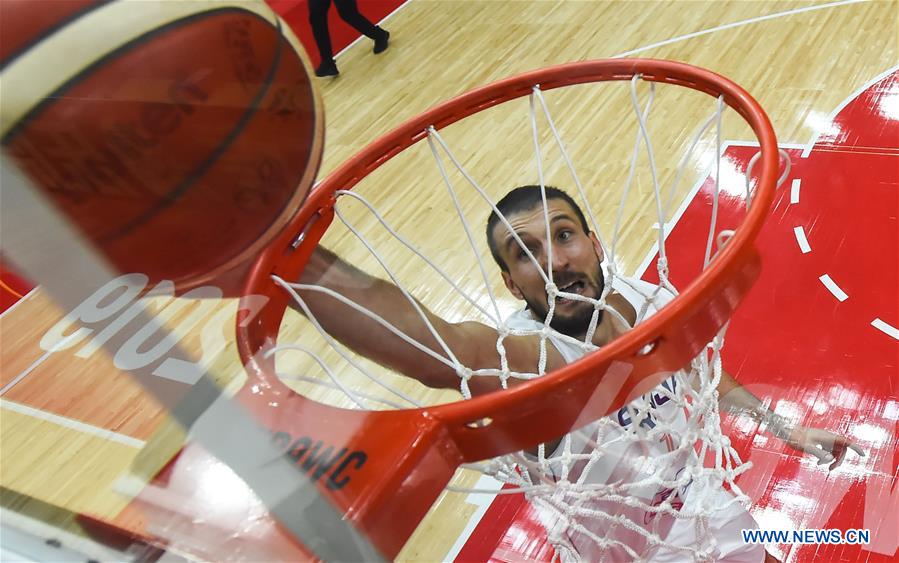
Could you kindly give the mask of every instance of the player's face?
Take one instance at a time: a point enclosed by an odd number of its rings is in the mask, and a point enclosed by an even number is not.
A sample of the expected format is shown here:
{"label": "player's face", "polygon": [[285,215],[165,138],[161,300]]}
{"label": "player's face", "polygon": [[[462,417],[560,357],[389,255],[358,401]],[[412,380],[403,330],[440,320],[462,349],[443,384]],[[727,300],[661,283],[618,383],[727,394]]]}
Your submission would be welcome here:
{"label": "player's face", "polygon": [[[542,205],[537,205],[531,210],[513,214],[506,218],[545,273],[551,247],[551,262],[552,280],[561,291],[598,299],[605,285],[601,265],[603,254],[599,242],[592,233],[585,233],[574,211],[566,201],[559,199],[547,199],[551,243],[547,241],[546,223]],[[518,298],[524,300],[538,318],[545,319],[548,311],[548,301],[544,279],[535,265],[504,225],[498,224],[493,233],[509,272],[502,272],[505,285]],[[550,326],[560,332],[575,337],[581,337],[586,333],[595,307],[589,302],[557,297]]]}

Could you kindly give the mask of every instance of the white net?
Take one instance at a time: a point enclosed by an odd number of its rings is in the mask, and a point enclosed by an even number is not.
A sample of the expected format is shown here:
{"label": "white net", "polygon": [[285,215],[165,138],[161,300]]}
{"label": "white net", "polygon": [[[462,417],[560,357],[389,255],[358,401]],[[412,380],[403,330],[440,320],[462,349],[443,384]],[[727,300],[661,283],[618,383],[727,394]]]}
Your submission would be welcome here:
{"label": "white net", "polygon": [[[325,277],[300,283],[275,278],[320,336],[311,340],[296,315],[286,317],[275,353],[281,377],[305,395],[338,405],[364,409],[403,408],[455,399],[454,394],[410,384],[409,379],[440,388],[414,373],[397,374],[376,364],[401,365],[392,352],[382,354],[358,343],[337,319],[316,314],[317,301],[341,302],[346,323],[366,321],[413,354],[436,363],[455,376],[458,391],[465,400],[481,392],[546,376],[554,357],[572,363],[660,310],[679,293],[670,278],[666,239],[681,201],[686,199],[686,178],[708,169],[714,179],[705,246],[695,249],[704,269],[733,231],[718,229],[717,204],[721,182],[734,191],[721,158],[725,105],[720,97],[700,120],[698,129],[686,135],[652,129],[647,122],[656,100],[656,84],[642,82],[638,75],[628,86],[633,144],[594,138],[588,108],[600,116],[625,116],[605,94],[594,95],[568,117],[569,125],[588,141],[569,151],[543,92],[535,85],[526,110],[533,172],[517,172],[530,179],[539,201],[527,217],[540,231],[523,229],[521,210],[505,214],[498,205],[496,185],[514,177],[514,157],[485,167],[476,148],[464,161],[450,145],[470,149],[472,135],[483,144],[492,143],[485,133],[508,114],[488,115],[477,125],[471,124],[454,143],[432,127],[425,132],[439,181],[431,182],[415,160],[415,187],[394,198],[378,189],[336,192],[337,235],[323,241],[347,262],[371,269],[406,300],[406,313],[377,305],[378,288],[368,286],[365,292],[344,292]],[[561,560],[716,560],[722,553],[715,527],[749,517],[740,503],[747,501],[733,480],[747,468],[720,429],[717,387],[722,375],[723,330],[688,367],[672,375],[650,392],[603,419],[588,421],[556,442],[467,467],[513,486],[498,493],[524,493],[536,509]],[[561,267],[553,205],[559,198],[549,185],[561,176],[595,238],[600,266],[594,294],[589,291],[590,280]],[[517,254],[519,271],[531,270],[544,296],[524,308],[509,299],[479,235],[484,229],[469,218],[485,211],[496,215],[496,233],[510,238],[504,255]],[[447,338],[446,326],[472,321],[491,328],[496,357],[494,364],[466,364],[468,342]],[[624,269],[647,243],[653,247],[656,281],[650,284]],[[521,370],[520,348],[509,344],[516,336],[533,341],[531,368]],[[556,322],[560,310],[583,309],[580,328]],[[609,151],[595,149],[613,144],[629,146],[626,157],[610,164]],[[589,162],[591,180],[582,183],[573,152]],[[750,173],[740,174],[740,197],[751,202]],[[605,120],[610,135],[622,137],[626,122]],[[664,139],[665,154],[660,163],[652,145],[656,133]],[[598,181],[621,186],[620,193],[586,188]],[[523,144],[518,130],[514,141],[494,140],[499,145]],[[684,100],[674,96],[670,106],[683,109]],[[441,185],[439,192],[425,192],[425,185]],[[452,486],[455,492],[472,492],[470,488]],[[606,180],[612,167],[619,180]],[[475,180],[477,168],[486,180]]]}

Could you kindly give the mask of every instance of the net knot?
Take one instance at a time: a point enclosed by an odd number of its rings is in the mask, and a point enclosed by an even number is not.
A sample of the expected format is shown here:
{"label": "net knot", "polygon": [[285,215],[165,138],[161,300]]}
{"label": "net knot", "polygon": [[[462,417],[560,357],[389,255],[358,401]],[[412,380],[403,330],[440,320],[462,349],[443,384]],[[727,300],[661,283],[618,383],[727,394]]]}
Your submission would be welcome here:
{"label": "net knot", "polygon": [[658,270],[667,272],[668,270],[668,261],[666,256],[660,256],[657,262],[657,266]]}
{"label": "net knot", "polygon": [[545,289],[549,300],[555,299],[558,294],[558,289],[557,285],[553,282],[549,282],[545,285]]}

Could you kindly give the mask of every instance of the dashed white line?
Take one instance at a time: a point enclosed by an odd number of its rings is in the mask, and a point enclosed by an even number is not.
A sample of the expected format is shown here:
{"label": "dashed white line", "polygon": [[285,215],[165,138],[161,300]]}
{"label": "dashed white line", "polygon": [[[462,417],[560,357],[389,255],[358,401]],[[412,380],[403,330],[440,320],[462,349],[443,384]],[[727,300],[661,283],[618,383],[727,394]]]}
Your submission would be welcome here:
{"label": "dashed white line", "polygon": [[871,325],[881,331],[895,339],[899,341],[899,328],[894,327],[888,323],[884,321],[879,318],[875,318],[871,323]]}
{"label": "dashed white line", "polygon": [[811,249],[802,226],[798,226],[793,229],[798,244],[803,254],[811,252]]}
{"label": "dashed white line", "polygon": [[790,199],[790,203],[794,205],[799,203],[800,191],[800,187],[801,179],[793,179],[791,185]]}
{"label": "dashed white line", "polygon": [[840,302],[844,301],[848,299],[848,295],[838,286],[828,274],[825,274],[819,277],[819,279],[822,283]]}
{"label": "dashed white line", "polygon": [[88,434],[114,442],[135,448],[143,448],[145,442],[135,438],[86,423],[14,402],[4,398],[0,403],[3,408],[65,427],[80,432]]}

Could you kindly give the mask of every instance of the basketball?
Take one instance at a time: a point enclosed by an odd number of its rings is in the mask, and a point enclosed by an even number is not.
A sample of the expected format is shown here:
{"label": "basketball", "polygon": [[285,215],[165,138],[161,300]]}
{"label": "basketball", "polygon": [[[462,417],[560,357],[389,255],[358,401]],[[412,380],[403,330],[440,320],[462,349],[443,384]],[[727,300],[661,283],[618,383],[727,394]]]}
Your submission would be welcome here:
{"label": "basketball", "polygon": [[3,83],[2,142],[5,151],[14,159],[40,192],[59,209],[120,273],[142,272],[155,281],[172,280],[180,290],[209,282],[234,295],[242,278],[239,267],[281,229],[302,203],[316,173],[321,154],[321,110],[301,44],[263,1],[182,1],[4,0],[0,5],[5,23],[0,52],[0,79]]}

